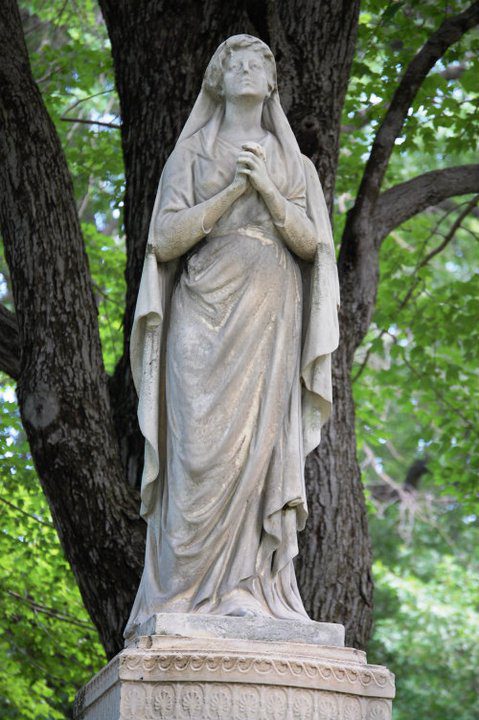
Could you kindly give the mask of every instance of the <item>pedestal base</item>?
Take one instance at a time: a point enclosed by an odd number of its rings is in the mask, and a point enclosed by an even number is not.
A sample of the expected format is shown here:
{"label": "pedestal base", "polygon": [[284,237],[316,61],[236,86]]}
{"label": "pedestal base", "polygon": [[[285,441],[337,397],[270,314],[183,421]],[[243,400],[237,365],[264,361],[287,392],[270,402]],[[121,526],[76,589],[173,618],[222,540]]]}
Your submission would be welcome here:
{"label": "pedestal base", "polygon": [[367,665],[365,653],[350,648],[321,646],[294,642],[270,642],[224,638],[194,638],[153,635],[140,638],[120,653],[80,691],[75,702],[74,720],[390,720],[394,693],[394,677],[385,667]]}
{"label": "pedestal base", "polygon": [[308,619],[302,620],[286,620],[263,616],[248,616],[240,617],[204,614],[156,613],[145,622],[135,628],[135,636],[126,642],[127,646],[133,645],[137,637],[161,635],[175,637],[213,639],[218,638],[289,643],[296,643],[344,647],[345,630],[343,625],[336,623],[316,622]]}

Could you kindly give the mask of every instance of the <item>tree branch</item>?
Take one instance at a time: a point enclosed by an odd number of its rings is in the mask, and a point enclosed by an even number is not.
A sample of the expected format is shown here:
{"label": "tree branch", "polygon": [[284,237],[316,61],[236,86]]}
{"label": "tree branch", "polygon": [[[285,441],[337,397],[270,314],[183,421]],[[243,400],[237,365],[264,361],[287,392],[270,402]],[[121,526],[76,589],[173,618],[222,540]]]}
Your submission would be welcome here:
{"label": "tree branch", "polygon": [[77,118],[71,118],[62,116],[60,119],[65,122],[77,123],[82,124],[91,125],[95,125],[105,127],[112,129],[121,129],[121,125],[116,123],[110,123],[85,119]]}
{"label": "tree branch", "polygon": [[373,224],[378,246],[392,230],[428,207],[436,205],[449,197],[479,192],[479,164],[471,164],[428,172],[391,188],[380,195],[376,205]]}
{"label": "tree branch", "polygon": [[[453,212],[459,209],[459,206],[453,200],[447,199],[443,201],[436,207],[433,206],[431,209],[433,212],[439,210],[445,210],[449,212]],[[473,208],[470,213],[471,216],[479,219],[479,208]]]}
{"label": "tree branch", "polygon": [[30,597],[22,595],[14,591],[1,587],[1,590],[16,600],[26,604],[35,612],[39,612],[66,623],[83,628],[94,633],[95,629],[92,624],[82,620],[79,620],[68,613],[62,613],[55,609],[36,602]]}
{"label": "tree branch", "polygon": [[27,512],[5,498],[0,496],[0,501],[17,512],[18,513],[43,525],[54,529],[54,525],[51,523],[43,520],[35,515]]}
{"label": "tree branch", "polygon": [[[446,248],[454,238],[456,233],[461,226],[462,221],[473,212],[479,201],[479,195],[475,195],[466,205],[454,222],[441,243],[418,262],[413,274],[413,281],[405,295],[399,303],[395,312],[395,317],[397,317],[407,304],[413,295],[420,282],[420,278],[419,271],[429,263],[432,259]],[[373,344],[368,349],[362,362],[359,368],[353,376],[352,383],[356,382],[363,372],[367,365],[372,351]],[[383,328],[374,340],[379,340],[388,332],[387,328]],[[435,234],[434,228],[431,235]]]}
{"label": "tree branch", "polygon": [[0,370],[4,372],[16,381],[19,377],[20,371],[20,348],[18,328],[15,314],[10,311],[2,305],[0,305]]}
{"label": "tree branch", "polygon": [[361,211],[363,205],[374,204],[380,189],[396,139],[399,135],[405,121],[409,109],[422,83],[431,69],[444,54],[450,46],[457,42],[465,33],[479,22],[479,2],[475,2],[465,11],[444,21],[440,27],[434,32],[409,64],[394,94],[389,107],[376,135],[365,169],[359,190],[357,202],[357,212]]}
{"label": "tree branch", "polygon": [[[422,83],[430,70],[450,46],[459,40],[465,32],[479,22],[479,2],[475,2],[465,11],[444,21],[440,27],[434,32],[409,64],[398,86],[375,138],[370,156],[367,162],[354,206],[348,213],[342,239],[338,262],[338,268],[343,302],[340,316],[342,341],[347,343],[348,362],[352,363],[355,351],[367,332],[375,304],[379,274],[379,263],[378,250],[380,242],[390,229],[422,209],[452,195],[478,191],[474,177],[475,171],[468,175],[472,187],[460,190],[453,185],[439,194],[431,186],[419,203],[412,190],[425,190],[424,181],[410,181],[411,185],[403,185],[389,191],[382,196],[382,212],[376,209],[381,185],[394,147],[394,143],[402,128],[409,108]],[[406,197],[417,208],[411,213],[407,201],[402,208],[399,207],[399,192],[404,192]],[[386,216],[386,202],[397,212],[394,224]],[[437,179],[444,180],[447,175],[437,175]],[[449,177],[451,181],[457,179],[453,172]],[[378,220],[383,224],[383,228],[375,226]]]}

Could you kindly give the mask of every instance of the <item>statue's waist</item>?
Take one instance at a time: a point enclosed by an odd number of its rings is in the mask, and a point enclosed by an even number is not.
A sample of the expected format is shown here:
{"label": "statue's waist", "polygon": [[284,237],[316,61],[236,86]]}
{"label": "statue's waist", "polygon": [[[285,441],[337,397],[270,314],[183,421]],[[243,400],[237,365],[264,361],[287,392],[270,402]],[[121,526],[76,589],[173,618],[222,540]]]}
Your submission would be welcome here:
{"label": "statue's waist", "polygon": [[281,237],[279,233],[273,225],[271,227],[265,228],[261,226],[251,224],[247,224],[239,227],[224,227],[214,228],[207,237],[209,239],[234,235],[241,235],[257,239],[264,243],[264,242],[268,243],[281,241]]}

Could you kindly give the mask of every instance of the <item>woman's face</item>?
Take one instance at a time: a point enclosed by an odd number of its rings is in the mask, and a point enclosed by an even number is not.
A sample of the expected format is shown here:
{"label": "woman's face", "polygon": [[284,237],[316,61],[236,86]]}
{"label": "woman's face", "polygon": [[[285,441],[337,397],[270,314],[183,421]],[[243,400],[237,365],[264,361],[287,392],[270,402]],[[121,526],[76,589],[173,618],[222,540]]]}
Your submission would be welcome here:
{"label": "woman's face", "polygon": [[256,99],[262,102],[269,94],[268,79],[264,63],[262,58],[258,52],[251,49],[245,48],[233,51],[226,61],[223,74],[224,95],[226,100],[236,101],[243,99]]}

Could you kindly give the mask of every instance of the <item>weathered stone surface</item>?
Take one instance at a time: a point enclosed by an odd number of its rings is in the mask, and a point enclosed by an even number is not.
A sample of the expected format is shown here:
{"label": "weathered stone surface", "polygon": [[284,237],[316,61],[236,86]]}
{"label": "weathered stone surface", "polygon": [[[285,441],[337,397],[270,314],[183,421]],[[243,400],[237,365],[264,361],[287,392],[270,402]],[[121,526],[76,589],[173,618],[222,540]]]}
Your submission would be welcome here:
{"label": "weathered stone surface", "polygon": [[147,621],[141,625],[138,631],[138,636],[157,635],[164,635],[189,638],[225,638],[264,641],[301,643],[317,645],[344,646],[344,626],[336,623],[321,623],[312,621],[290,620],[278,620],[274,618],[264,616],[242,617],[212,615],[169,613],[160,613],[154,615]]}
{"label": "weathered stone surface", "polygon": [[363,652],[349,648],[217,638],[213,639],[157,636],[142,637],[111,661],[77,696],[74,713],[75,720],[351,720],[390,720],[394,685],[393,675],[384,667],[368,665]]}
{"label": "weathered stone surface", "polygon": [[126,639],[139,635],[152,614],[168,612],[236,616],[264,615],[289,620],[308,620],[294,576],[294,558],[298,555],[297,532],[305,527],[307,508],[304,474],[305,457],[319,444],[322,427],[330,415],[332,398],[331,353],[337,348],[339,291],[334,244],[327,207],[315,167],[301,152],[279,100],[274,57],[263,41],[249,35],[236,35],[221,44],[209,62],[199,96],[162,173],[152,217],[130,341],[132,374],[139,395],[138,420],[146,442],[141,513],[148,524],[143,575],[125,632]]}

